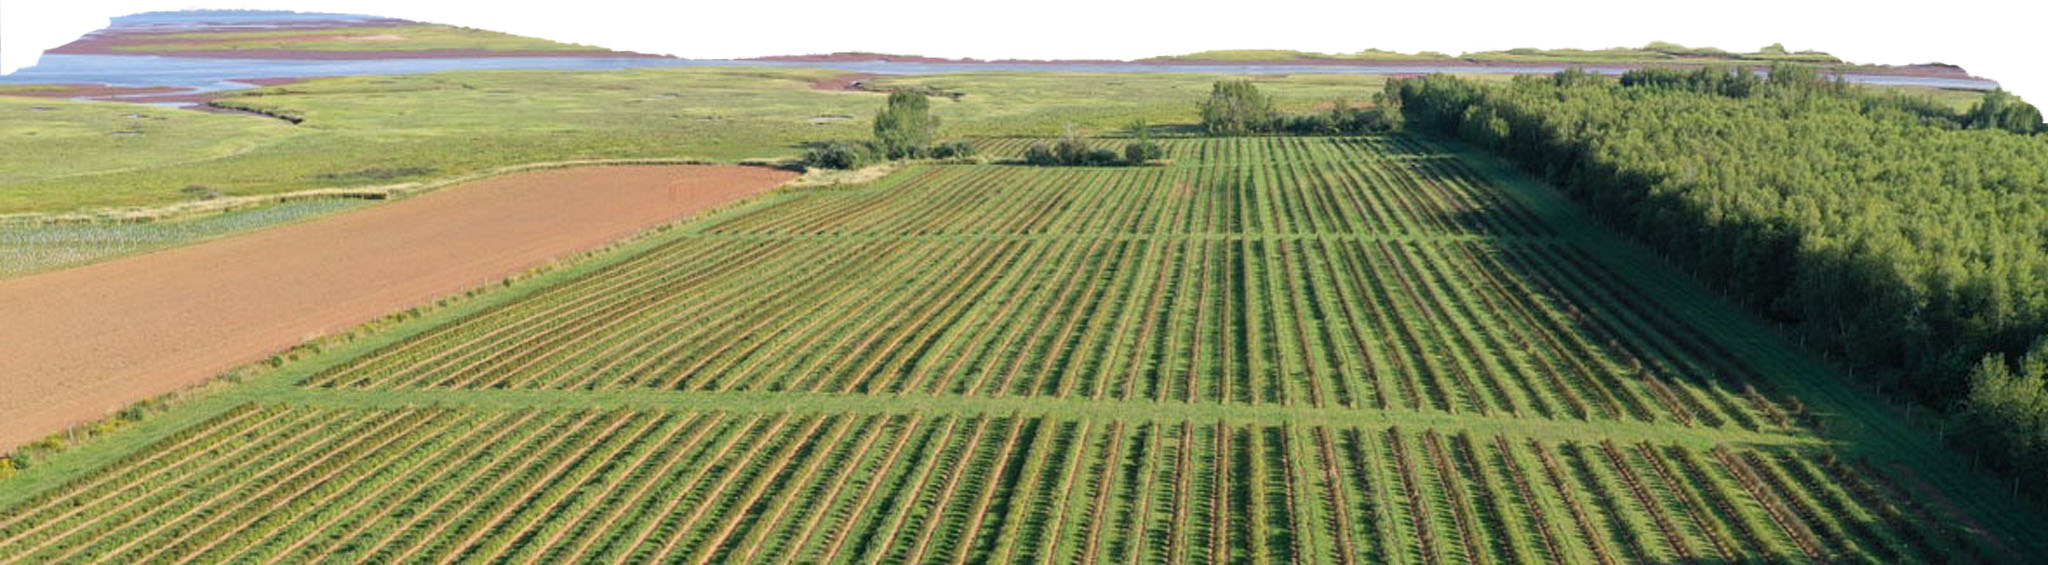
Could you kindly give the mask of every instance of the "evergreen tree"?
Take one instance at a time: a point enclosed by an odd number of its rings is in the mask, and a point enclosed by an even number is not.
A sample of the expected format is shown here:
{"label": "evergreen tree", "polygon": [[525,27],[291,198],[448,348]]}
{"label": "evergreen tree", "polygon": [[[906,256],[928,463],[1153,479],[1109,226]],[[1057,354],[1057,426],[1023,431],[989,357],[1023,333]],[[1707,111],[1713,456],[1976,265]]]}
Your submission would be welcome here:
{"label": "evergreen tree", "polygon": [[2006,133],[2039,131],[2038,111],[2005,93],[1992,93],[1969,114],[1958,114],[1928,100],[1862,90],[1803,67],[1779,65],[1761,82],[1746,70],[1642,70],[1615,80],[1569,73],[1492,85],[1441,75],[1389,82],[1387,93],[1415,128],[1455,137],[1489,149],[1554,182],[1603,220],[1644,242],[1752,310],[1800,333],[1809,343],[1843,357],[1858,375],[1957,413],[1974,428],[1966,442],[2005,467],[2041,477],[2048,469],[2048,345],[2036,345],[2048,331],[2048,196],[2048,145],[2038,137]]}

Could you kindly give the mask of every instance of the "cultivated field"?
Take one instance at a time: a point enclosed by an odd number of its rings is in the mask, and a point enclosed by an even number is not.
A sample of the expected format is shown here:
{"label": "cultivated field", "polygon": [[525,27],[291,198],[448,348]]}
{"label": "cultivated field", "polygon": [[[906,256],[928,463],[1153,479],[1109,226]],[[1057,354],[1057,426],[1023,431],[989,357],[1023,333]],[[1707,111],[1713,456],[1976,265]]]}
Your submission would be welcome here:
{"label": "cultivated field", "polygon": [[95,420],[137,401],[196,384],[236,366],[256,361],[300,342],[489,283],[766,190],[794,176],[790,173],[759,168],[643,166],[549,170],[497,177],[358,212],[264,230],[247,235],[71,269],[0,280],[0,384],[0,445],[10,449],[77,423]]}
{"label": "cultivated field", "polygon": [[[1403,137],[1173,140],[1170,166],[1104,169],[925,164],[864,187],[795,190],[661,234],[633,248],[340,346],[191,403],[0,483],[0,561],[748,562],[1374,563],[1944,561],[2039,562],[2048,552],[2035,517],[1911,424],[1635,248],[1594,227],[1554,193],[1434,144]],[[1000,154],[1023,142],[990,139],[983,147]]]}
{"label": "cultivated field", "polygon": [[1939,561],[1986,548],[1862,464],[1786,445],[1701,446],[1592,438],[1558,441],[1453,427],[1432,429],[1235,419],[1086,418],[886,411],[759,413],[737,411],[378,409],[244,405],[135,455],[105,473],[44,494],[0,518],[0,560],[151,562],[461,561],[478,562],[958,562],[1167,563],[1198,562],[1463,563],[1747,561]]}

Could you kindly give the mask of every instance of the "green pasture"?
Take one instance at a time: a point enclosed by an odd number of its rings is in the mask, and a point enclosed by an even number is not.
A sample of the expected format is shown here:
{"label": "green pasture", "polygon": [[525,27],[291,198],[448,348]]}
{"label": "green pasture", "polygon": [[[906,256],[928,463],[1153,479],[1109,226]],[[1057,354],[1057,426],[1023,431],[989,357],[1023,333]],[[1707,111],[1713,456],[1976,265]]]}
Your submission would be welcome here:
{"label": "green pasture", "polygon": [[[299,126],[255,115],[224,115],[125,104],[0,97],[0,150],[11,157],[0,163],[0,213],[63,212],[177,203],[191,198],[180,190],[197,184],[233,196],[426,180],[514,164],[589,158],[689,157],[721,161],[796,156],[803,142],[869,136],[869,120],[882,98],[873,93],[815,90],[811,83],[840,73],[813,69],[672,68],[607,72],[495,71],[385,77],[336,78],[247,91],[227,103],[304,117]],[[1196,104],[1216,75],[1125,75],[975,74],[881,79],[881,86],[926,86],[965,94],[957,101],[941,99],[934,105],[948,136],[1057,135],[1071,127],[1083,134],[1117,133],[1135,117],[1161,124],[1195,123]],[[1299,75],[1257,78],[1283,109],[1307,109],[1337,98],[1365,100],[1380,89],[1381,77]]]}

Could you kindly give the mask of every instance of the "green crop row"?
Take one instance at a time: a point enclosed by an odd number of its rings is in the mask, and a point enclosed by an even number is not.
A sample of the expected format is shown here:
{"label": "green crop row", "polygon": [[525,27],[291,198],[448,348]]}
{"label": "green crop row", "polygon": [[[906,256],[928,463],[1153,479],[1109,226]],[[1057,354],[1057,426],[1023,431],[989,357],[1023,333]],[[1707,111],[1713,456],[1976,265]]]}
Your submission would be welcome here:
{"label": "green crop row", "polygon": [[378,561],[987,562],[1473,562],[1752,560],[1938,560],[1954,551],[1978,551],[1959,528],[1884,479],[1815,450],[1721,447],[1706,451],[1650,444],[1519,441],[1429,430],[1194,422],[1139,424],[1058,417],[736,414],[655,411],[480,411],[464,409],[365,410],[251,405],[14,509],[0,523],[0,561],[298,561],[322,557]]}
{"label": "green crop row", "polygon": [[[1173,141],[1175,151],[1296,165],[1242,168],[1203,160],[1168,169],[1032,169],[1015,167],[940,167],[911,172],[902,181],[853,193],[822,192],[703,229],[615,267],[473,317],[313,376],[306,384],[328,388],[609,390],[634,388],[1175,400],[1629,421],[1762,430],[1796,429],[1762,374],[1655,306],[1556,232],[1531,208],[1506,197],[1451,160],[1378,158],[1419,141],[1367,138]],[[1310,164],[1370,169],[1427,162],[1422,170],[1325,177]],[[1340,208],[1352,201],[1391,218],[1384,232],[1329,219],[1374,216]],[[1506,235],[1447,239],[1400,237],[1433,229]],[[1300,181],[1304,178],[1418,178],[1373,185]],[[1183,234],[1164,229],[1207,215],[1218,227]],[[1484,217],[1434,223],[1414,218],[1484,213]],[[1246,171],[1216,188],[1212,171]],[[1176,177],[1209,188],[1178,191]],[[1270,225],[1274,231],[1241,231],[1247,225]]]}

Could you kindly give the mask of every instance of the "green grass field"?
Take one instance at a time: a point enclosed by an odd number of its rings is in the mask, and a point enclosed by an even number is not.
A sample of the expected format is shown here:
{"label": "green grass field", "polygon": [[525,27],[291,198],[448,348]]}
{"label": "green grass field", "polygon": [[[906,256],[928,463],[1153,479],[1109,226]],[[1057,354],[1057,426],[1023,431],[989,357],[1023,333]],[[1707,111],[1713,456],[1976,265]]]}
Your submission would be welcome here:
{"label": "green grass field", "polygon": [[[0,482],[0,561],[215,562],[398,561],[1221,563],[1800,562],[2040,561],[2048,552],[2036,515],[1942,449],[1927,430],[1840,378],[1639,249],[1598,228],[1559,195],[1460,149],[1410,137],[1170,139],[1171,166],[1106,169],[923,164],[865,186],[781,191],[575,265],[410,320],[210,392]],[[983,140],[996,153],[1023,140]]]}
{"label": "green grass field", "polygon": [[[228,102],[305,117],[301,126],[252,115],[225,115],[122,104],[0,97],[0,151],[12,157],[0,165],[0,213],[59,212],[170,204],[190,199],[181,189],[200,184],[232,196],[428,180],[515,164],[594,158],[687,157],[723,161],[796,156],[803,141],[868,137],[871,117],[882,101],[878,93],[813,90],[812,83],[839,73],[826,70],[694,68],[600,72],[500,71],[381,77],[334,78],[251,91]],[[968,93],[962,100],[934,103],[951,136],[1058,135],[1071,125],[1084,133],[1115,133],[1139,116],[1157,123],[1194,122],[1194,105],[1217,77],[1208,75],[1075,75],[979,74],[885,79],[879,84],[930,86]],[[1306,109],[1339,97],[1366,100],[1384,83],[1380,76],[1261,77],[1260,84],[1286,109]]]}
{"label": "green grass field", "polygon": [[228,236],[362,207],[370,202],[357,199],[318,199],[292,202],[156,222],[0,223],[0,278],[62,268]]}

